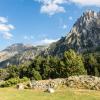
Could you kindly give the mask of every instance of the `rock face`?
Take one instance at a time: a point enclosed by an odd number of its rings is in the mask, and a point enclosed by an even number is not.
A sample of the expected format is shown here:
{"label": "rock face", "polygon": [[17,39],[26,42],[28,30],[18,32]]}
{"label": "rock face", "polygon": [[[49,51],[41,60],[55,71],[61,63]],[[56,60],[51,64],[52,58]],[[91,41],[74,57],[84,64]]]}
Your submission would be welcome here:
{"label": "rock face", "polygon": [[14,44],[8,47],[7,48],[0,52],[0,62],[4,61],[16,55],[21,54],[26,51],[33,49],[34,49],[34,52],[36,48],[32,48],[34,47],[32,46],[29,47],[23,44],[17,43],[18,44]]}
{"label": "rock face", "polygon": [[45,54],[58,55],[62,55],[63,52],[69,49],[73,49],[77,51],[78,52],[85,52],[91,50],[91,51],[95,50],[100,47],[100,12],[96,13],[96,12],[89,10],[91,11],[87,11],[83,13],[83,14],[76,22],[73,26],[71,30],[68,34],[67,36],[63,37],[58,41],[55,43],[51,44],[51,46],[47,49],[48,50],[43,53]]}
{"label": "rock face", "polygon": [[96,90],[100,90],[100,78],[99,77],[89,76],[81,75],[83,76],[72,76],[68,78],[62,79],[64,78],[60,79],[62,78],[58,79],[48,80],[36,81],[34,87],[34,89],[44,90],[48,90],[50,93],[51,89],[53,91],[54,89],[54,91],[58,88],[62,86],[70,87],[70,88],[85,89]]}

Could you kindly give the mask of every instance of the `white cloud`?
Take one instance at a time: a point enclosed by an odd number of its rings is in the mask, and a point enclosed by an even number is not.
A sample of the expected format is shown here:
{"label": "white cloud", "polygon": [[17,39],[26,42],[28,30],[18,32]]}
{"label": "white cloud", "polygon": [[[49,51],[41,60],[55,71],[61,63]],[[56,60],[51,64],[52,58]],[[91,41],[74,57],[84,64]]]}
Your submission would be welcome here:
{"label": "white cloud", "polygon": [[55,13],[64,12],[65,12],[65,9],[63,7],[59,6],[56,4],[51,4],[47,5],[43,5],[41,8],[41,13],[45,13],[50,15],[54,15]]}
{"label": "white cloud", "polygon": [[8,19],[4,17],[0,17],[0,23],[7,23],[8,21]]}
{"label": "white cloud", "polygon": [[24,38],[26,40],[33,40],[34,38],[32,35],[30,36],[25,35]]}
{"label": "white cloud", "polygon": [[73,17],[72,16],[68,16],[70,17],[67,19],[72,20],[73,20]]}
{"label": "white cloud", "polygon": [[7,26],[11,29],[9,30],[12,30],[16,28],[11,24],[10,24]]}
{"label": "white cloud", "polygon": [[51,39],[45,38],[45,39],[35,42],[35,45],[47,45],[57,41],[59,39]]}
{"label": "white cloud", "polygon": [[34,39],[34,36],[30,36],[30,39]]}
{"label": "white cloud", "polygon": [[68,0],[71,2],[79,5],[86,6],[96,6],[100,7],[100,0]]}
{"label": "white cloud", "polygon": [[65,29],[67,28],[67,25],[65,23],[62,28]]}
{"label": "white cloud", "polygon": [[25,35],[24,38],[24,39],[28,40],[29,38],[29,37]]}
{"label": "white cloud", "polygon": [[3,38],[8,39],[10,39],[14,36],[12,34],[8,32],[4,32],[3,34]]}
{"label": "white cloud", "polygon": [[40,11],[41,13],[45,13],[49,15],[53,15],[57,13],[65,12],[65,10],[63,6],[61,5],[68,2],[66,1],[68,0],[34,0],[39,2],[42,3],[41,10]]}
{"label": "white cloud", "polygon": [[44,40],[41,40],[41,43],[44,44],[51,44],[52,42],[56,42],[58,40],[50,39],[45,38]]}
{"label": "white cloud", "polygon": [[16,28],[11,24],[8,24],[8,19],[4,17],[0,17],[0,33],[4,39],[11,39],[13,36],[10,31]]}
{"label": "white cloud", "polygon": [[0,31],[3,31],[1,32],[5,31],[9,31],[14,29],[14,26],[10,24],[9,25],[5,24],[0,24]]}

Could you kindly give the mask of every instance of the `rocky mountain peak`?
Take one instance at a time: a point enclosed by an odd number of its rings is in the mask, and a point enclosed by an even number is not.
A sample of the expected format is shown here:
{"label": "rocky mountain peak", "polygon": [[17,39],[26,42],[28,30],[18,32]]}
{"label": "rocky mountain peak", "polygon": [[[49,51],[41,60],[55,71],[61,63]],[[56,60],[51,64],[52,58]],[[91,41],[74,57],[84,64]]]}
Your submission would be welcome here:
{"label": "rocky mountain peak", "polygon": [[75,26],[79,27],[88,26],[88,24],[94,20],[98,19],[99,17],[100,19],[100,13],[98,11],[98,13],[91,10],[87,10],[86,12],[83,12],[82,16],[79,18],[78,19],[76,22],[73,27]]}
{"label": "rocky mountain peak", "polygon": [[91,10],[87,10],[87,11],[83,13],[83,17],[87,18],[86,19],[86,20],[90,20],[92,18],[97,18],[98,14],[95,12]]}
{"label": "rocky mountain peak", "polygon": [[49,54],[53,54],[58,55],[62,54],[63,52],[69,49],[73,49],[78,52],[84,52],[88,50],[92,50],[91,51],[97,48],[98,47],[100,47],[100,12],[95,12],[91,10],[87,10],[89,11],[84,12],[81,17],[77,19],[77,20],[73,26],[70,32],[63,38],[62,38],[52,46],[48,48],[52,48],[48,50]]}
{"label": "rocky mountain peak", "polygon": [[83,51],[83,50],[88,48],[91,47],[91,48],[94,47],[99,46],[100,40],[100,20],[99,13],[89,10],[89,11],[84,12],[82,16],[77,20],[72,29],[66,38],[66,40],[68,44],[69,45],[73,48],[78,51]]}

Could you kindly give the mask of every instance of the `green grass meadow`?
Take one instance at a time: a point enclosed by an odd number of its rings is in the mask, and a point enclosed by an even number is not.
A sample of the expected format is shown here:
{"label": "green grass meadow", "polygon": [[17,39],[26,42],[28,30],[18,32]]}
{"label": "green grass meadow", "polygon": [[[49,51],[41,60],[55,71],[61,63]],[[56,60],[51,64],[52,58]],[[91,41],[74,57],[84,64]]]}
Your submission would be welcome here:
{"label": "green grass meadow", "polygon": [[68,88],[64,89],[56,90],[56,92],[52,94],[46,92],[34,90],[18,90],[14,88],[0,88],[0,100],[100,100],[100,91],[85,90],[69,89]]}

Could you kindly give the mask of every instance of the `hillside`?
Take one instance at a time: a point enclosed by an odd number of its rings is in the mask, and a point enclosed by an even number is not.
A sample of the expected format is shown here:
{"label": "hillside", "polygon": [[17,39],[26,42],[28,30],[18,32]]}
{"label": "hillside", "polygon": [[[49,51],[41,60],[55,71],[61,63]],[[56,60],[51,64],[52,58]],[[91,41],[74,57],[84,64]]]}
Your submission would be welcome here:
{"label": "hillside", "polygon": [[0,53],[0,67],[5,67],[9,65],[16,65],[29,62],[29,61],[33,60],[36,55],[37,55],[47,47],[45,46],[37,46],[35,47],[31,45],[26,45],[18,43],[16,44],[14,44],[8,47],[2,51]]}

